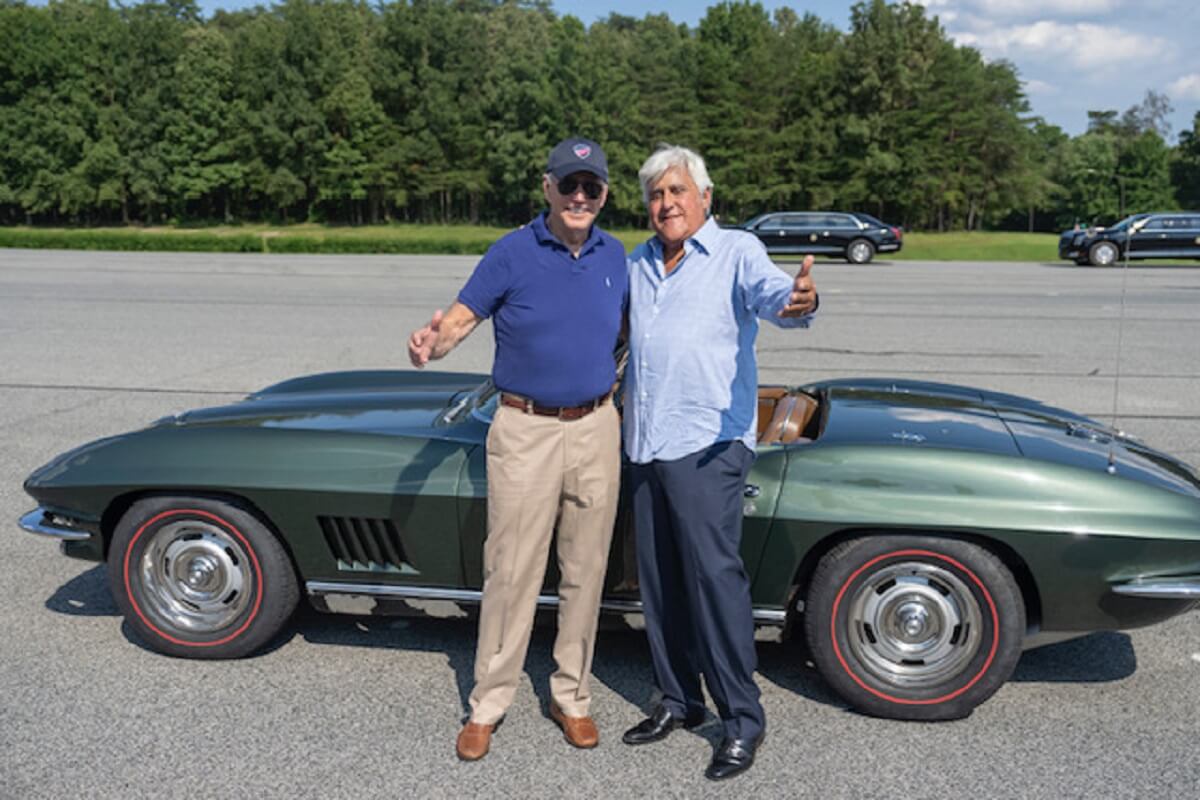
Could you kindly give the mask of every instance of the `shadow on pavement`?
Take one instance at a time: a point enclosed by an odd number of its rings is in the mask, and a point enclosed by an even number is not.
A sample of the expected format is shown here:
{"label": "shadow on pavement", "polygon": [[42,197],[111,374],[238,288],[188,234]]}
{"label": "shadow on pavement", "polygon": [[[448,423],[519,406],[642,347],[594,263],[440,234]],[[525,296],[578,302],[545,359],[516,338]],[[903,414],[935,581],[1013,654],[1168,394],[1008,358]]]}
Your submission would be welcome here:
{"label": "shadow on pavement", "polygon": [[[1134,260],[1129,262],[1129,269],[1138,271],[1157,270],[1168,271],[1191,270],[1200,269],[1200,262],[1174,261],[1158,261]],[[1079,265],[1071,261],[1063,260],[1050,262],[1039,262],[1040,266],[1048,268],[1058,268],[1068,270],[1091,270],[1101,273],[1117,272],[1125,267],[1123,261],[1107,267],[1098,267],[1091,265]]]}
{"label": "shadow on pavement", "polygon": [[[332,615],[319,613],[302,601],[290,624],[256,655],[264,655],[280,648],[297,635],[310,643],[335,646],[384,648],[444,654],[453,672],[464,712],[473,683],[476,620],[474,616],[457,619]],[[1011,679],[1020,682],[1102,683],[1125,679],[1136,672],[1137,660],[1131,639],[1126,633],[1102,632],[1024,652]],[[657,703],[646,636],[605,619],[598,638],[592,676],[637,708],[647,712]],[[762,642],[758,643],[758,677],[808,700],[846,709],[848,705],[825,684],[813,667],[804,643],[793,640],[782,643]],[[120,613],[110,594],[105,567],[98,564],[63,584],[44,602],[48,611],[71,616],[115,616]],[[525,667],[545,714],[549,703],[549,678],[556,668],[553,658],[554,628],[551,616],[542,615],[534,630]],[[723,734],[710,705],[710,720],[692,733],[716,744]],[[126,639],[139,648],[149,650],[126,621],[121,628]]]}
{"label": "shadow on pavement", "polygon": [[109,590],[104,564],[100,564],[89,569],[68,581],[57,589],[45,602],[45,606],[48,610],[61,614],[73,616],[116,616],[120,614]]}
{"label": "shadow on pavement", "polygon": [[1011,680],[1022,682],[1100,683],[1120,680],[1133,675],[1137,667],[1137,660],[1130,636],[1119,632],[1099,632],[1078,639],[1041,647],[1024,653],[1018,663]]}

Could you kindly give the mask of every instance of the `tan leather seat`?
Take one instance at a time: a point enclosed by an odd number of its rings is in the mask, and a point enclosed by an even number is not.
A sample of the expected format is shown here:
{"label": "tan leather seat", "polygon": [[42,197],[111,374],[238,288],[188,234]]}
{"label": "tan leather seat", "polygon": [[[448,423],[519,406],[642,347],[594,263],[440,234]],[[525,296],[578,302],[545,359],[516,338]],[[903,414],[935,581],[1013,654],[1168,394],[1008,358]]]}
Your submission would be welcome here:
{"label": "tan leather seat", "polygon": [[[789,444],[806,441],[801,435],[809,424],[817,409],[818,403],[814,398],[802,393],[785,394],[774,402],[774,409],[768,422],[764,425],[760,416],[759,424],[760,434],[758,440],[760,444]],[[760,391],[760,414],[763,406],[763,393]]]}
{"label": "tan leather seat", "polygon": [[757,441],[762,442],[768,426],[773,419],[778,401],[787,395],[787,389],[783,387],[760,387],[758,394],[757,421]]}

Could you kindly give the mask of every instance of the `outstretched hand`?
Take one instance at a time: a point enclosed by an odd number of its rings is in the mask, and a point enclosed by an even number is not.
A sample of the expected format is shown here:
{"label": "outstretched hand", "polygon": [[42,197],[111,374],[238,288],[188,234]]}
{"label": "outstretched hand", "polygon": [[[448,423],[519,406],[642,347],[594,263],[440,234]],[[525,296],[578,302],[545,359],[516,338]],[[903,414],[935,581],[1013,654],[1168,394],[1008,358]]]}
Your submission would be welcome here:
{"label": "outstretched hand", "polygon": [[444,313],[439,309],[434,312],[430,322],[425,326],[413,332],[408,343],[408,349],[410,361],[414,367],[421,368],[427,364],[431,358],[434,346],[437,341]]}
{"label": "outstretched hand", "polygon": [[811,313],[815,310],[817,303],[817,294],[814,282],[810,276],[814,261],[813,255],[809,255],[805,258],[799,271],[796,276],[787,305],[777,313],[779,317],[800,317]]}

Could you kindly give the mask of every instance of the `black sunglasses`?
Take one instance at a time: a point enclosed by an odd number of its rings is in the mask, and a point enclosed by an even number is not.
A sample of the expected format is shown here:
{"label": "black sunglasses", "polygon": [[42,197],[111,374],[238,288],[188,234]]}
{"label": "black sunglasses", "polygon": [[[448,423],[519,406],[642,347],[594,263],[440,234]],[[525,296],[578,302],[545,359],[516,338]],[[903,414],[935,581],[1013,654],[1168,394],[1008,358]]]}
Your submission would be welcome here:
{"label": "black sunglasses", "polygon": [[604,190],[604,184],[593,180],[580,180],[574,177],[569,177],[559,180],[556,186],[559,193],[565,197],[569,197],[574,195],[577,189],[581,186],[587,198],[593,200],[598,199]]}

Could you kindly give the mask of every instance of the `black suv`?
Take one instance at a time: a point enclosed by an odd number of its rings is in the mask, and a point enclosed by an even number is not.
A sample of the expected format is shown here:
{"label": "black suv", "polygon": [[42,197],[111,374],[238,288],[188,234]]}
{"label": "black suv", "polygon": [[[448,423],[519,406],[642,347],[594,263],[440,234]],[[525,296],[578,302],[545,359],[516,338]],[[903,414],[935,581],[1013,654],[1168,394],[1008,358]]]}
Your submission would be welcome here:
{"label": "black suv", "polygon": [[867,214],[842,212],[776,212],[756,216],[738,227],[754,234],[764,243],[770,254],[823,254],[840,256],[853,263],[864,264],[870,261],[877,252],[898,252],[902,246],[902,231],[899,227],[886,224]]}
{"label": "black suv", "polygon": [[1128,259],[1133,260],[1159,258],[1188,259],[1200,259],[1200,212],[1157,212],[1132,215],[1108,228],[1101,227],[1066,231],[1060,236],[1058,257],[1072,260],[1081,265],[1109,266],[1125,257],[1128,243]]}

